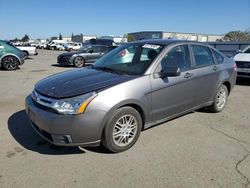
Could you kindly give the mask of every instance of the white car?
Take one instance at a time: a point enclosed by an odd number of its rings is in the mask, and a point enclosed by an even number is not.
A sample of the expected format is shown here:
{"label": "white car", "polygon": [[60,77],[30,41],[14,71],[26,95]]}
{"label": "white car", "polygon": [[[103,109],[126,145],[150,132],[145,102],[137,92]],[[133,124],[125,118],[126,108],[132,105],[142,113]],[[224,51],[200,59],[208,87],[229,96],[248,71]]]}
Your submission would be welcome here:
{"label": "white car", "polygon": [[39,44],[38,44],[37,48],[41,49],[45,49],[47,45],[46,43],[41,43]]}
{"label": "white car", "polygon": [[249,46],[247,47],[243,50],[243,51],[236,55],[235,54],[234,61],[236,62],[237,66],[237,76],[240,77],[246,77],[250,78],[250,46]]}
{"label": "white car", "polygon": [[82,47],[82,43],[72,43],[74,44],[69,44],[66,49],[68,51],[72,51],[73,50],[77,51],[78,50]]}
{"label": "white car", "polygon": [[16,46],[16,48],[20,49],[22,52],[25,59],[27,59],[29,56],[38,55],[38,53],[36,47],[32,46]]}

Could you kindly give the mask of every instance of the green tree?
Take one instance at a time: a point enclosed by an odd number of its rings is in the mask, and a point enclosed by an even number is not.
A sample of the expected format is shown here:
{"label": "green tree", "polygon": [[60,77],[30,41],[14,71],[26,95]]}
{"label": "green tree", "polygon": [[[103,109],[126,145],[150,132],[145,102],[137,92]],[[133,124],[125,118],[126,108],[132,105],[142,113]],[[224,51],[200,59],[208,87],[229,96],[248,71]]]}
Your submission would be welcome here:
{"label": "green tree", "polygon": [[23,38],[20,40],[23,42],[28,42],[30,38],[29,37],[26,33]]}
{"label": "green tree", "polygon": [[59,40],[62,40],[62,35],[63,34],[59,33]]}
{"label": "green tree", "polygon": [[248,31],[242,31],[238,30],[240,31],[231,31],[226,34],[223,38],[223,40],[228,41],[250,41],[250,32]]}

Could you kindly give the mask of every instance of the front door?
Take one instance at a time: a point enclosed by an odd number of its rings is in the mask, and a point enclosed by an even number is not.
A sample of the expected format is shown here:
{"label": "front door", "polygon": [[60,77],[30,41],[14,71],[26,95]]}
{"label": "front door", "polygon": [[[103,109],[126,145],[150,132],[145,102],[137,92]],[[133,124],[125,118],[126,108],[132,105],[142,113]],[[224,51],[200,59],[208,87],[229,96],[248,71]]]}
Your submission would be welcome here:
{"label": "front door", "polygon": [[194,103],[194,93],[193,76],[193,72],[191,64],[189,49],[187,45],[181,45],[173,47],[169,52],[168,51],[159,65],[159,68],[157,68],[157,71],[161,71],[162,69],[166,69],[169,67],[179,67],[181,71],[180,75],[175,77],[157,78],[153,78],[153,75],[151,80],[152,86],[152,121],[158,121],[180,113],[185,111],[193,107]]}

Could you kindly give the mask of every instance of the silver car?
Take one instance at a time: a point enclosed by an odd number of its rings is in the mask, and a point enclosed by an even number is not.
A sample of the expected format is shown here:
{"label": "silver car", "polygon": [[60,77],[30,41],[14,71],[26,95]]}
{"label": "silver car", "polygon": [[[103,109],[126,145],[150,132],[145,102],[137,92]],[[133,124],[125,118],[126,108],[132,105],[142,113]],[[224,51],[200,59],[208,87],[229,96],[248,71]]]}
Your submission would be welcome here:
{"label": "silver car", "polygon": [[106,54],[89,67],[65,72],[51,76],[40,81],[36,84],[33,93],[26,98],[26,111],[33,127],[41,137],[53,144],[63,146],[97,146],[101,143],[112,152],[120,152],[126,150],[134,145],[142,130],[203,107],[213,112],[219,112],[224,109],[229,95],[233,88],[236,80],[236,66],[233,60],[226,57],[214,48],[201,43],[173,40],[144,40],[126,44],[115,49]]}

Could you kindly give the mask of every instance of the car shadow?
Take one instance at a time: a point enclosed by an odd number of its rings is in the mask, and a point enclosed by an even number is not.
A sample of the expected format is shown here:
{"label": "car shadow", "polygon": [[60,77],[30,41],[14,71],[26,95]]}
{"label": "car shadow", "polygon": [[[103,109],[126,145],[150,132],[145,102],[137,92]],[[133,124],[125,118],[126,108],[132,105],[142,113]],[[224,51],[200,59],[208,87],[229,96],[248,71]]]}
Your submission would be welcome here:
{"label": "car shadow", "polygon": [[51,155],[58,155],[77,154],[83,153],[85,152],[80,150],[76,147],[63,147],[55,146],[42,139],[33,129],[30,125],[30,123],[25,111],[26,110],[22,110],[15,113],[9,117],[8,122],[8,128],[10,132],[13,137],[18,143],[28,150],[34,151],[42,154]]}
{"label": "car shadow", "polygon": [[111,154],[111,152],[101,145],[98,147],[84,147],[80,149],[77,147],[69,147],[55,146],[44,140],[35,132],[31,126],[27,115],[26,114],[25,110],[22,110],[15,113],[9,117],[8,122],[8,128],[11,134],[16,141],[26,149],[29,150],[40,153],[40,154],[51,155],[64,155],[77,154],[86,153],[86,151],[88,151],[103,154]]}
{"label": "car shadow", "polygon": [[77,68],[75,66],[71,65],[66,65],[56,64],[52,64],[50,65],[54,67],[67,68],[74,68],[72,67]]}
{"label": "car shadow", "polygon": [[239,78],[238,76],[236,83],[236,85],[245,86],[250,86],[250,78]]}

